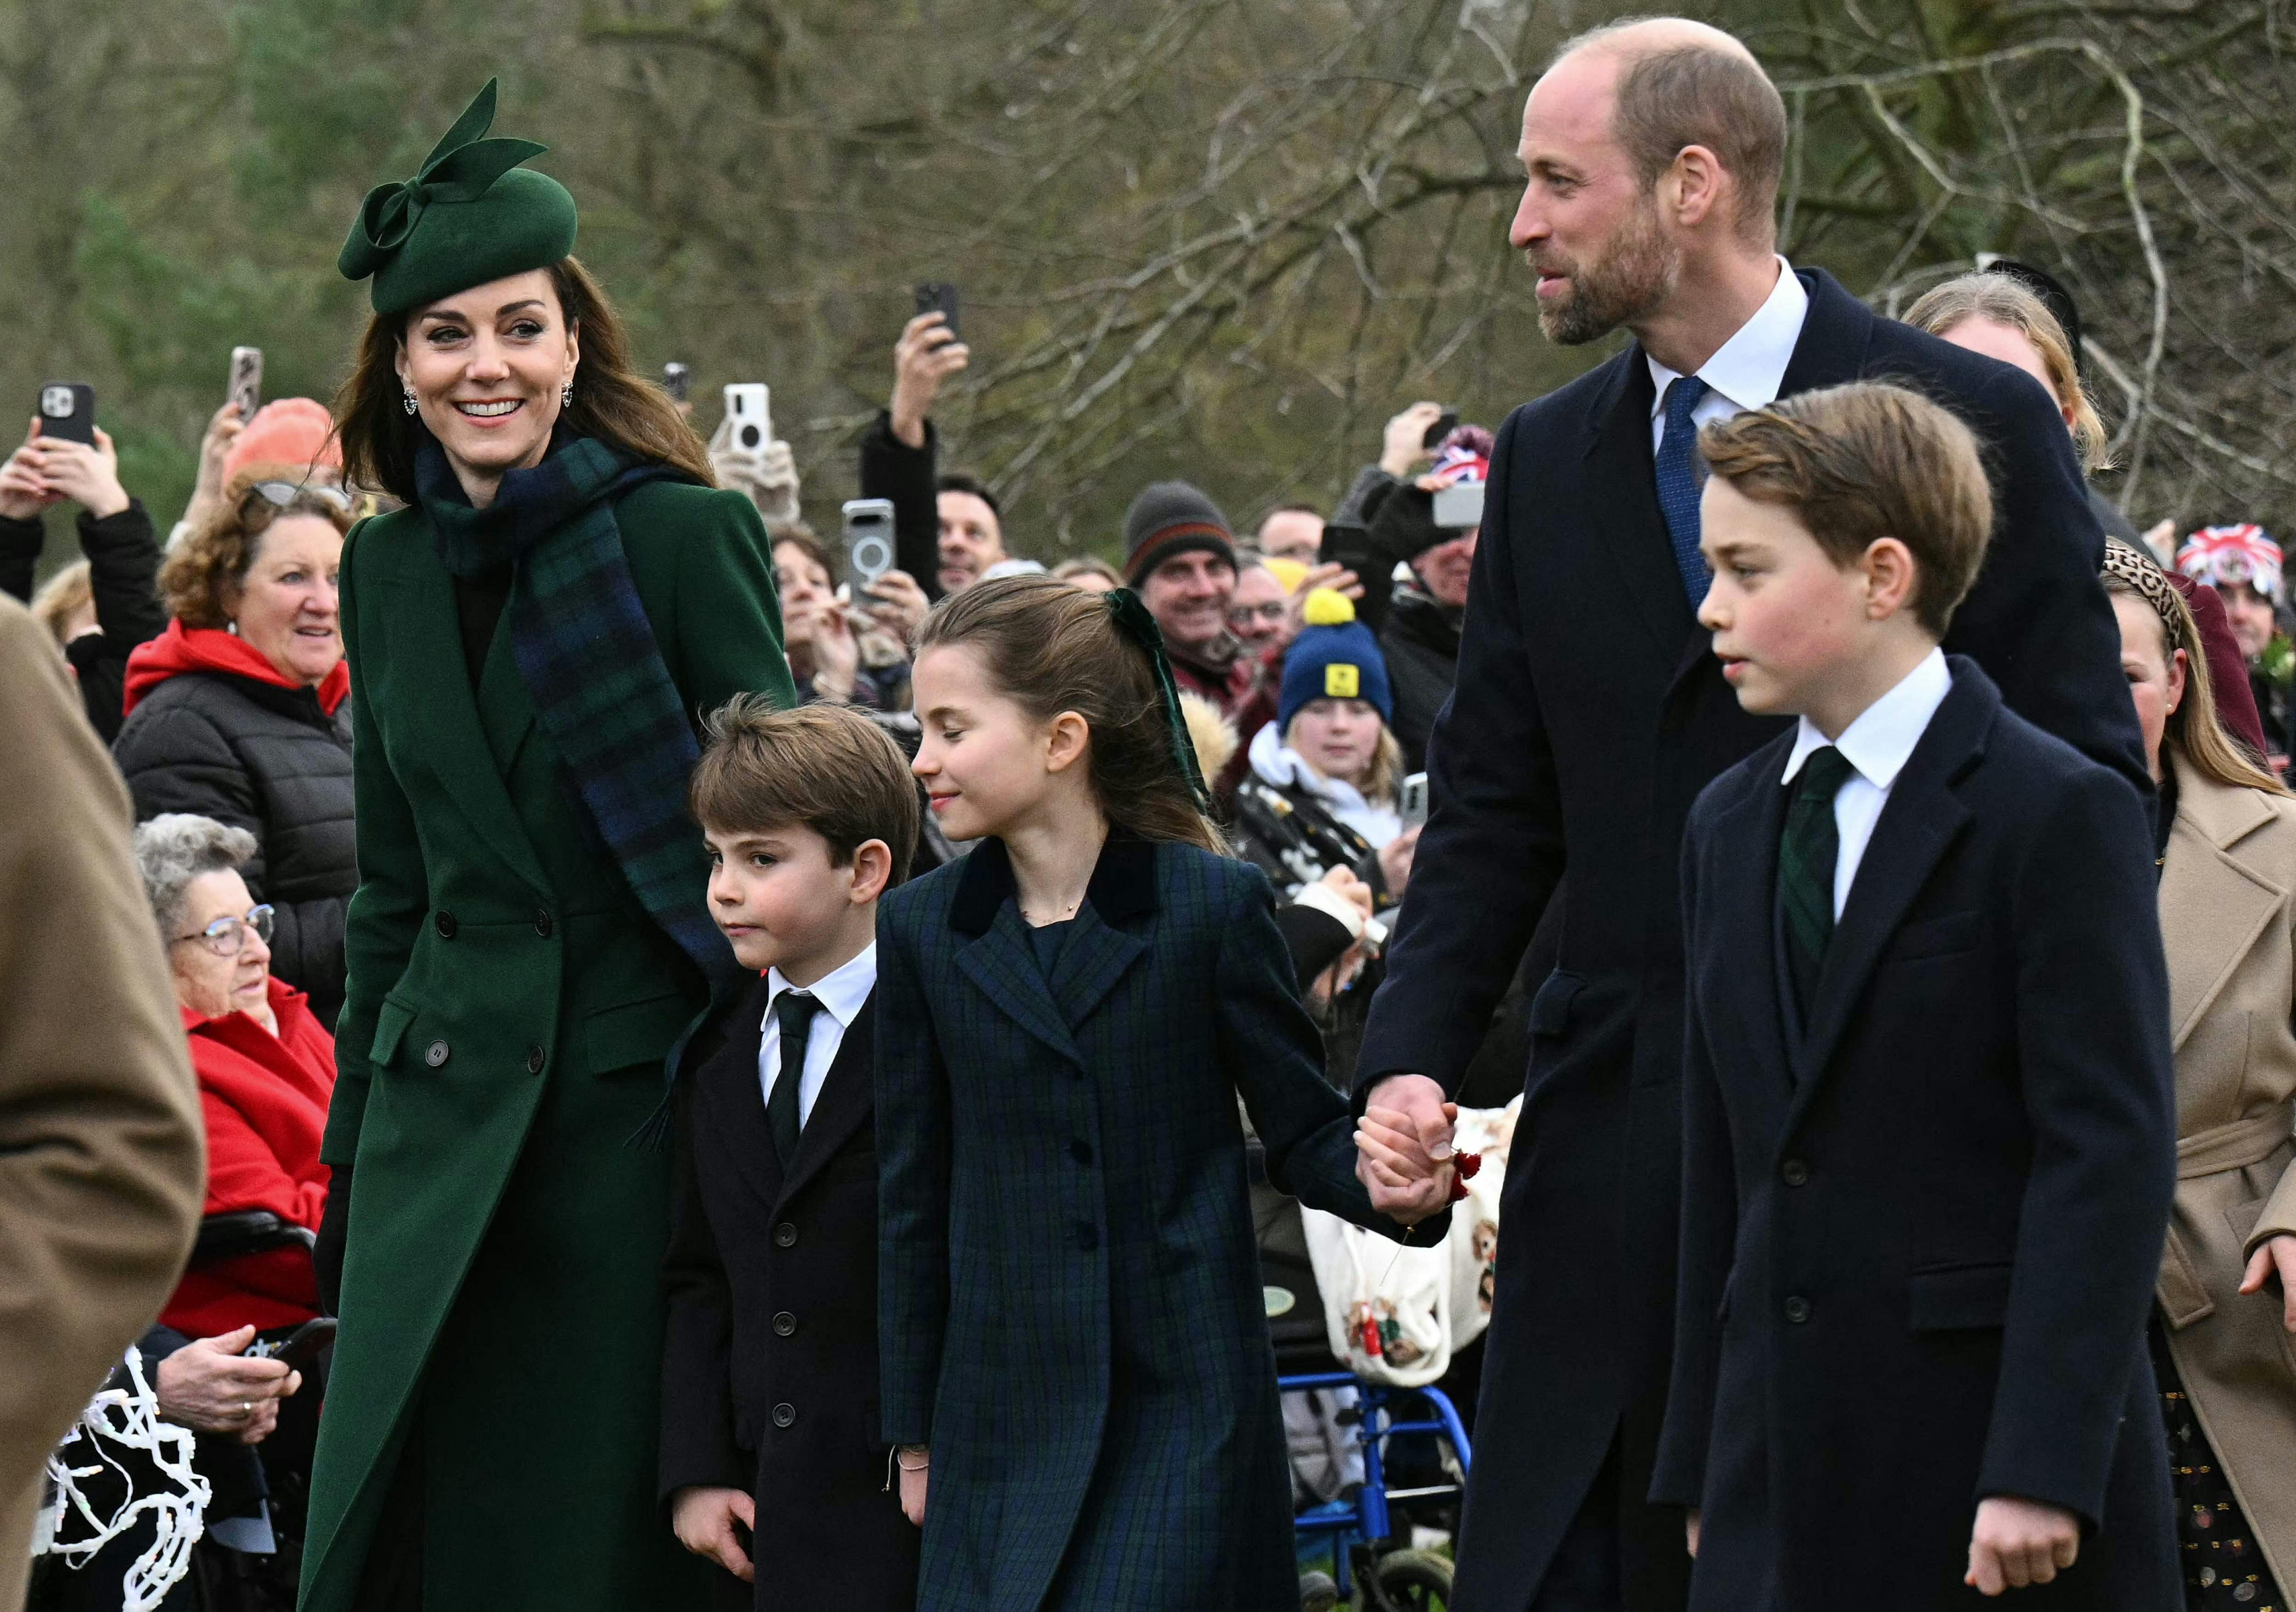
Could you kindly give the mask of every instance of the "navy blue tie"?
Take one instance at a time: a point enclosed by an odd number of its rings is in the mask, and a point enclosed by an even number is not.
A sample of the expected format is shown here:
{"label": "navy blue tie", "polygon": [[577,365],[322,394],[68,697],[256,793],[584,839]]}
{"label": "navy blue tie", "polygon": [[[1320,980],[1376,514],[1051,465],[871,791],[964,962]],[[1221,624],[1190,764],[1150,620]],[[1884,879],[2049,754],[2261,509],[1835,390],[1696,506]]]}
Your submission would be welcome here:
{"label": "navy blue tie", "polygon": [[1701,605],[1711,581],[1700,551],[1700,487],[1696,471],[1696,427],[1691,416],[1710,389],[1697,375],[1678,376],[1670,382],[1666,395],[1663,433],[1654,461],[1657,492],[1685,591],[1693,611]]}

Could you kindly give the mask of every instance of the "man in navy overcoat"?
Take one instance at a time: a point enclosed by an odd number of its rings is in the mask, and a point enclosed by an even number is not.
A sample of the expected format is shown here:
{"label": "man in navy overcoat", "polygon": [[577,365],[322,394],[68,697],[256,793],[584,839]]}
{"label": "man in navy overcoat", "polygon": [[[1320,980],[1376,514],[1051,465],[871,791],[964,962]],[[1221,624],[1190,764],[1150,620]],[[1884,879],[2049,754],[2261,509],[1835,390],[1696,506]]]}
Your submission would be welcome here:
{"label": "man in navy overcoat", "polygon": [[[1440,1113],[1567,864],[1573,891],[1557,967],[1533,1000],[1528,1087],[1502,1208],[1512,1254],[1500,1263],[1454,1604],[1463,1612],[1683,1607],[1690,1572],[1679,1510],[1646,1501],[1669,1376],[1679,1194],[1684,962],[1677,871],[1688,807],[1707,782],[1777,734],[1781,723],[1742,714],[1693,618],[1706,577],[1697,552],[1693,432],[1704,421],[1857,377],[1894,378],[1949,405],[1986,445],[1999,515],[1993,551],[1945,646],[1984,667],[2012,709],[2150,791],[2111,610],[2095,579],[2103,545],[2062,421],[2043,389],[2022,373],[1875,315],[1830,277],[1777,258],[1772,216],[1786,125],[1776,93],[1738,42],[1701,24],[1662,19],[1603,32],[1565,50],[1527,102],[1521,152],[1529,179],[1510,236],[1538,274],[1542,328],[1559,341],[1587,341],[1624,325],[1636,341],[1581,379],[1513,413],[1495,447],[1456,689],[1430,743],[1434,808],[1360,1056],[1357,1100],[1410,1114],[1431,1145],[1448,1135]],[[1404,1215],[1421,1207],[1374,1186],[1374,1203]]]}

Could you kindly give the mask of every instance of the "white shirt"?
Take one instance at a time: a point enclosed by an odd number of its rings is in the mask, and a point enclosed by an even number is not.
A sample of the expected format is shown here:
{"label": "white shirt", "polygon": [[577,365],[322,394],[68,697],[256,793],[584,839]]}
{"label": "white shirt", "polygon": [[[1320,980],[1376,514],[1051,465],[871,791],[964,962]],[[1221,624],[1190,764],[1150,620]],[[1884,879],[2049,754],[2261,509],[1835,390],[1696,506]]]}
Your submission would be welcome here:
{"label": "white shirt", "polygon": [[[1767,405],[1776,399],[1807,315],[1808,297],[1786,258],[1777,258],[1778,278],[1768,297],[1742,327],[1696,372],[1710,388],[1691,413],[1693,427]],[[1663,438],[1667,388],[1679,374],[1645,355],[1655,387],[1652,417],[1652,446],[1654,454]]]}
{"label": "white shirt", "polygon": [[1877,821],[1893,785],[1952,684],[1942,651],[1934,648],[1909,674],[1857,717],[1836,740],[1829,741],[1804,715],[1781,782],[1791,784],[1811,753],[1831,743],[1854,769],[1835,797],[1833,804],[1839,846],[1833,881],[1833,913],[1838,921]]}
{"label": "white shirt", "polygon": [[[873,939],[862,952],[807,989],[823,1004],[813,1019],[808,1035],[805,1062],[799,1088],[799,1120],[800,1128],[808,1119],[845,1036],[867,1001],[877,978],[877,947]],[[767,972],[769,994],[758,1056],[761,1091],[768,1101],[781,1070],[779,1021],[774,1007],[783,992],[793,988],[776,968]]]}

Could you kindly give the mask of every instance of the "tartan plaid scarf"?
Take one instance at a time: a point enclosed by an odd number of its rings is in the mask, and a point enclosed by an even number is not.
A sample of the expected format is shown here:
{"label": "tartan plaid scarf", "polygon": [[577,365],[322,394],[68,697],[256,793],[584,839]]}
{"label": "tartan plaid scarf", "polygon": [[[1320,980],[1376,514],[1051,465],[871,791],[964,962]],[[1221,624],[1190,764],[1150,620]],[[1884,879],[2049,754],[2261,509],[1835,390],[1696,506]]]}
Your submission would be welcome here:
{"label": "tartan plaid scarf", "polygon": [[562,757],[588,817],[654,923],[699,966],[713,988],[737,970],[730,948],[706,912],[696,836],[685,807],[688,777],[699,754],[695,735],[638,599],[613,510],[619,498],[640,484],[680,474],[659,463],[636,463],[593,438],[561,435],[541,464],[508,472],[486,510],[472,507],[435,440],[424,440],[416,454],[416,490],[443,567],[460,578],[515,567],[506,610],[516,662],[541,723]]}

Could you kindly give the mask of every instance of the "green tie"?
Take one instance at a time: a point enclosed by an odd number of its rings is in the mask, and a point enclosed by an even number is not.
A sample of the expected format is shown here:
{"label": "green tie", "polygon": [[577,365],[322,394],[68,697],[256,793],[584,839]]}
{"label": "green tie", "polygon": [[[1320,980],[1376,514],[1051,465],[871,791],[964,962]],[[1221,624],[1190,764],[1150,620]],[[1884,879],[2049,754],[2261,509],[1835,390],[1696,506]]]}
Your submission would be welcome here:
{"label": "green tie", "polygon": [[1806,1018],[1812,1005],[1820,972],[1834,928],[1833,895],[1840,839],[1833,806],[1836,794],[1855,770],[1837,749],[1828,745],[1808,754],[1798,776],[1780,843],[1777,888],[1783,933],[1797,1011]]}

